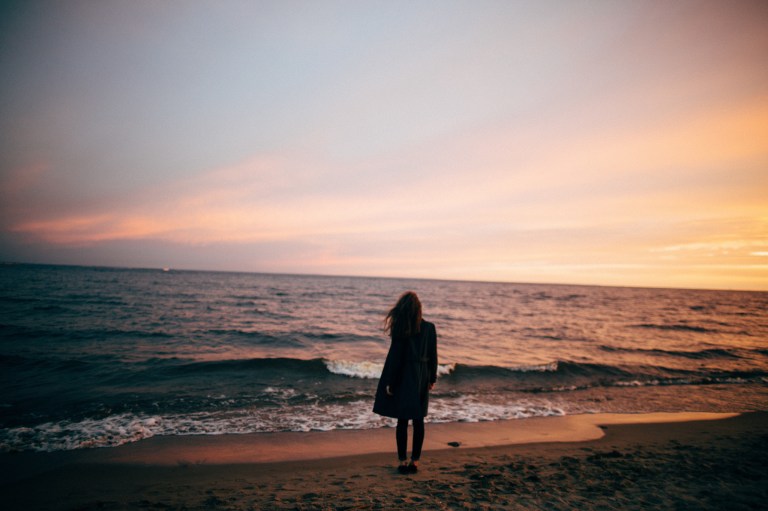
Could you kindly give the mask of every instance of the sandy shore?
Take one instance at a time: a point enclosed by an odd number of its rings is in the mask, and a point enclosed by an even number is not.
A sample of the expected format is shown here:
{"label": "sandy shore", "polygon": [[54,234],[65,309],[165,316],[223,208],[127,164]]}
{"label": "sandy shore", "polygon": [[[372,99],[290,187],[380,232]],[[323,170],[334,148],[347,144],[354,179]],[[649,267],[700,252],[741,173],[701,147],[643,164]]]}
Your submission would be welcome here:
{"label": "sandy shore", "polygon": [[[589,415],[475,424],[429,425],[420,473],[403,477],[394,470],[394,430],[270,434],[209,437],[159,437],[116,448],[53,453],[9,453],[0,455],[0,492],[6,509],[557,509],[768,509],[768,412],[739,415],[706,414]],[[460,447],[449,447],[447,442],[460,442]]]}

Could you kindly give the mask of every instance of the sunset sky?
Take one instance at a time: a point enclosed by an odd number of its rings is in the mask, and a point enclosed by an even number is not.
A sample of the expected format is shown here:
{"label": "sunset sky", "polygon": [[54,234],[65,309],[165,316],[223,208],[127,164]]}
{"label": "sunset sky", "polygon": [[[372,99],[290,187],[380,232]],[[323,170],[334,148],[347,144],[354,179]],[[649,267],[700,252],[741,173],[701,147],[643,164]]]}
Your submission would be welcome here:
{"label": "sunset sky", "polygon": [[0,261],[142,267],[556,283],[768,290],[768,2],[762,1],[261,1],[69,1],[3,2],[0,25]]}

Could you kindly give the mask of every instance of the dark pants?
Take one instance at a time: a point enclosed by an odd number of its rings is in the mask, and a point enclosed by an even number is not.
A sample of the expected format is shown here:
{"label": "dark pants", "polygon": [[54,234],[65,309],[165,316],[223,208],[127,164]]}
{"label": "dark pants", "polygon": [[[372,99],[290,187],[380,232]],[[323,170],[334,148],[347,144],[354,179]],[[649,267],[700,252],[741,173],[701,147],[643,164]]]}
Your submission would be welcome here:
{"label": "dark pants", "polygon": [[[419,461],[425,434],[424,419],[413,419],[413,437],[412,454],[411,459],[415,461]],[[398,419],[396,430],[396,437],[398,456],[399,460],[404,461],[406,457],[408,430],[408,419]]]}

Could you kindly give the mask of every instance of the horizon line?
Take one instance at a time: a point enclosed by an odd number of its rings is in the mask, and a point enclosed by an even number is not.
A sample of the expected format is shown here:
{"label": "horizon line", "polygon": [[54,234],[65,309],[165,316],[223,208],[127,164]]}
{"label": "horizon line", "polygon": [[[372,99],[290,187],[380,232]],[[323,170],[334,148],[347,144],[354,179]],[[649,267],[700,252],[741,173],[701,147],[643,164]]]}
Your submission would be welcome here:
{"label": "horizon line", "polygon": [[222,273],[298,277],[345,278],[427,281],[467,283],[516,285],[529,286],[564,286],[659,290],[702,291],[715,292],[768,293],[768,290],[724,288],[669,287],[645,285],[617,285],[578,283],[536,282],[530,282],[495,280],[488,280],[428,277],[402,277],[367,275],[349,275],[333,274],[276,272],[249,270],[237,270],[186,268],[175,268],[168,266],[149,267],[145,266],[115,266],[96,264],[41,263],[17,261],[0,261],[0,267],[13,266],[39,266],[117,270],[150,271],[157,271],[162,273],[179,272],[202,273]]}

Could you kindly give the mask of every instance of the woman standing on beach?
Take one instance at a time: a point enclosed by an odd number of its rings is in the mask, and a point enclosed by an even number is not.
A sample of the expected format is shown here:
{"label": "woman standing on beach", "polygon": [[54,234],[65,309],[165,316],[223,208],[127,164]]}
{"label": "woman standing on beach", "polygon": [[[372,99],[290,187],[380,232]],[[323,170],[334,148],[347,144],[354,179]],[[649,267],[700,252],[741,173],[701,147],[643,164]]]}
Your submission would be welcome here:
{"label": "woman standing on beach", "polygon": [[[424,438],[424,419],[428,411],[429,392],[436,382],[437,370],[437,343],[436,328],[433,324],[422,319],[422,306],[416,293],[410,291],[403,294],[385,318],[385,331],[389,333],[391,342],[377,390],[373,410],[377,414],[398,419],[396,431],[396,439],[399,462],[398,470],[402,473],[412,473],[417,471]],[[407,432],[409,419],[413,422],[413,444],[410,464],[406,462]]]}

